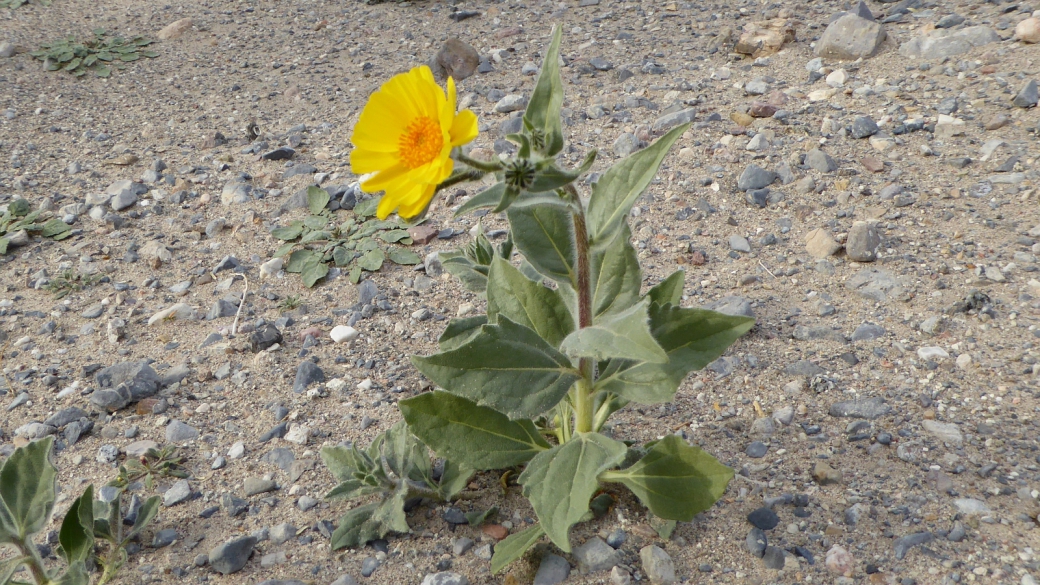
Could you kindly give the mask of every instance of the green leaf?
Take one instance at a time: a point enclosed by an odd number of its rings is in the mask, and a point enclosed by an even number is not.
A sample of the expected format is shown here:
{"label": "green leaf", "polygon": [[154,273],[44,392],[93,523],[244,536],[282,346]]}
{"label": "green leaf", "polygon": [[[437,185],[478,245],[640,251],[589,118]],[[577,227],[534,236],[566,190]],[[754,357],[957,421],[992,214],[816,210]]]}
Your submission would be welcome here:
{"label": "green leaf", "polygon": [[528,498],[541,524],[554,544],[565,552],[571,552],[569,537],[570,528],[589,512],[589,501],[599,486],[598,478],[600,474],[618,465],[624,460],[627,449],[623,443],[595,433],[581,433],[562,445],[540,453],[533,458],[519,478],[524,496]]}
{"label": "green leaf", "polygon": [[314,253],[311,257],[312,261],[306,262],[301,271],[301,278],[304,285],[309,288],[312,287],[319,281],[327,275],[329,271],[329,267],[326,263],[322,262],[320,256]]}
{"label": "green leaf", "polygon": [[70,231],[71,227],[60,219],[54,218],[44,223],[40,231],[40,235],[44,237],[54,237],[64,233]]}
{"label": "green leaf", "polygon": [[154,519],[158,512],[161,499],[159,496],[153,496],[145,500],[138,511],[138,513],[132,526],[125,536],[125,540],[129,540],[140,534]]}
{"label": "green leaf", "polygon": [[11,240],[7,237],[0,237],[0,255],[6,254]]}
{"label": "green leaf", "polygon": [[11,578],[23,564],[27,564],[33,560],[30,556],[16,556],[0,562],[0,585],[7,585],[12,582]]}
{"label": "green leaf", "polygon": [[381,537],[392,531],[402,533],[406,533],[410,531],[404,510],[404,506],[407,499],[408,491],[407,485],[402,483],[392,496],[383,500],[373,512],[371,521],[379,524],[377,530],[379,530],[378,536]]}
{"label": "green leaf", "polygon": [[373,272],[377,271],[381,268],[385,258],[383,251],[379,249],[375,249],[369,251],[357,260],[357,265],[365,270]]}
{"label": "green leaf", "polygon": [[498,213],[507,210],[517,198],[520,194],[520,190],[515,186],[507,185],[504,191],[502,199],[492,211],[492,213]]}
{"label": "green leaf", "polygon": [[443,469],[439,483],[439,489],[445,500],[450,500],[466,488],[471,478],[473,477],[475,470],[462,466],[457,463],[450,460],[445,460]]}
{"label": "green leaf", "polygon": [[293,242],[287,242],[278,248],[275,253],[273,257],[280,257],[285,255],[292,251],[296,244]]}
{"label": "green leaf", "polygon": [[330,196],[328,192],[317,186],[311,186],[307,188],[307,202],[308,208],[312,214],[316,215],[322,212],[326,207],[330,200]]}
{"label": "green leaf", "polygon": [[332,550],[361,545],[378,537],[374,526],[369,522],[380,503],[371,503],[353,509],[346,513],[340,520],[340,525],[333,533],[331,539],[331,546]]}
{"label": "green leaf", "polygon": [[497,207],[501,201],[505,194],[505,183],[500,181],[494,185],[475,195],[460,206],[458,210],[454,213],[454,217],[458,217],[476,209],[492,207]]}
{"label": "green leaf", "polygon": [[297,222],[292,222],[292,224],[281,228],[277,228],[270,230],[270,234],[280,239],[285,240],[295,239],[300,236],[300,234],[304,233],[304,224]]}
{"label": "green leaf", "polygon": [[669,357],[654,338],[650,330],[647,310],[648,302],[644,300],[630,307],[625,311],[594,321],[593,325],[573,332],[560,344],[560,350],[573,357],[591,357],[599,361],[611,358],[623,358],[658,364],[666,363]]}
{"label": "green leaf", "polygon": [[303,225],[308,228],[314,230],[323,230],[328,226],[329,218],[322,215],[309,215],[303,221]]}
{"label": "green leaf", "polygon": [[[106,78],[111,76],[111,70],[108,66],[97,64],[94,69],[95,75],[100,78]],[[99,54],[99,60],[101,57]]]}
{"label": "green leaf", "polygon": [[567,210],[556,207],[543,206],[539,207],[511,208],[507,213],[514,242],[517,248],[534,267],[540,273],[556,281],[575,286],[576,280],[576,250],[574,242],[573,223],[572,216]]}
{"label": "green leaf", "polygon": [[588,207],[588,226],[590,242],[597,246],[611,241],[620,225],[624,222],[636,201],[642,194],[656,175],[659,167],[672,145],[688,128],[690,124],[683,124],[673,129],[648,147],[621,160],[606,171],[593,188]]}
{"label": "green leaf", "polygon": [[304,249],[294,251],[290,256],[284,268],[287,273],[300,273],[304,270],[305,266],[316,261],[320,261],[320,257],[313,251]]}
{"label": "green leaf", "polygon": [[681,301],[684,285],[685,271],[681,270],[677,270],[664,280],[650,289],[647,293],[646,298],[650,299],[651,305],[663,306],[669,304],[678,306]]}
{"label": "green leaf", "polygon": [[399,402],[400,409],[412,432],[439,456],[468,468],[478,470],[501,469],[525,463],[537,454],[551,448],[529,419],[513,421],[503,414],[491,408],[480,406],[470,400],[442,391],[433,391]]}
{"label": "green leaf", "polygon": [[11,202],[8,207],[8,211],[12,216],[19,217],[25,217],[29,215],[31,211],[30,203],[25,198],[18,198]]}
{"label": "green leaf", "polygon": [[413,356],[412,363],[425,375],[436,384],[458,396],[462,396],[503,413],[513,419],[534,417],[554,407],[580,377],[568,358],[542,340],[536,332],[499,314],[498,324],[488,324],[468,343],[456,349],[426,357]]}
{"label": "green leaf", "polygon": [[466,513],[465,516],[469,525],[475,527],[479,526],[491,517],[493,517],[497,514],[498,510],[497,506],[493,506],[485,511],[480,511],[478,510]]}
{"label": "green leaf", "polygon": [[723,494],[733,475],[733,471],[706,452],[688,444],[676,435],[668,435],[663,440],[656,442],[645,456],[626,470],[605,472],[601,477],[604,481],[624,483],[656,516],[667,520],[691,521],[695,515],[710,508]]}
{"label": "green leaf", "polygon": [[308,232],[297,242],[300,244],[304,244],[319,241],[326,241],[331,238],[331,234],[329,232],[318,230]]}
{"label": "green leaf", "polygon": [[417,265],[422,263],[422,260],[418,254],[410,250],[399,248],[392,248],[389,253],[389,260],[399,265]]}
{"label": "green leaf", "polygon": [[354,208],[355,215],[362,217],[366,217],[375,216],[379,202],[379,198],[370,198],[357,202]]}
{"label": "green leaf", "polygon": [[68,564],[76,561],[86,561],[93,553],[94,538],[93,495],[93,486],[89,485],[80,497],[75,500],[63,520],[59,534],[60,552]]}
{"label": "green leaf", "polygon": [[[487,276],[488,268],[477,264],[465,256],[459,255],[458,256],[442,257],[442,262],[443,268],[460,280],[461,283],[466,289],[476,293],[485,293],[487,284]],[[0,239],[0,245],[4,240]]]}
{"label": "green leaf", "polygon": [[588,153],[586,157],[580,165],[575,169],[570,171],[558,168],[553,163],[537,173],[534,181],[527,191],[536,193],[541,192],[551,192],[561,187],[578,179],[591,168],[597,156],[597,151],[594,149]]}
{"label": "green leaf", "polygon": [[631,233],[627,225],[623,225],[610,245],[590,249],[590,273],[592,292],[592,305],[594,318],[617,313],[629,309],[639,298],[642,276],[637,254],[630,242]]}
{"label": "green leaf", "polygon": [[555,25],[551,43],[545,55],[537,81],[523,118],[525,128],[543,136],[545,144],[542,152],[548,157],[554,156],[563,149],[563,140],[560,114],[564,96],[559,64],[559,54],[562,32],[560,25]]}
{"label": "green leaf", "polygon": [[360,282],[362,274],[362,269],[358,266],[355,265],[351,270],[348,276],[349,281],[353,284],[357,284]]}
{"label": "green leaf", "polygon": [[688,372],[701,369],[724,353],[733,342],[753,327],[754,319],[746,317],[725,315],[712,311],[666,305],[662,307],[651,306],[649,311],[651,331],[657,342],[668,354],[668,363],[661,364],[622,359],[611,359],[601,371],[594,390],[610,392],[640,404],[656,404],[670,401]]}
{"label": "green leaf", "polygon": [[86,566],[84,561],[75,561],[68,566],[67,571],[54,581],[54,585],[89,585],[89,577],[86,570]]}
{"label": "green leaf", "polygon": [[553,347],[558,347],[561,341],[574,330],[573,318],[558,292],[529,279],[507,261],[501,258],[496,258],[489,269],[487,291],[487,318],[490,323],[496,323],[498,314],[504,315],[513,321],[533,330]]}
{"label": "green leaf", "polygon": [[494,548],[494,552],[491,562],[491,568],[492,574],[496,574],[513,562],[519,559],[546,534],[541,525],[537,523],[521,531],[510,535],[498,543]]}
{"label": "green leaf", "polygon": [[393,229],[379,233],[378,237],[385,242],[390,243],[396,243],[404,239],[409,237],[407,230],[401,229]]}
{"label": "green leaf", "polygon": [[487,324],[488,320],[486,315],[478,315],[469,317],[452,319],[438,340],[439,346],[442,351],[447,351],[458,348],[472,340],[472,338],[479,334],[483,325]]}
{"label": "green leaf", "polygon": [[24,542],[31,536],[41,531],[47,525],[54,504],[57,470],[49,458],[54,437],[47,437],[19,448],[5,461],[0,471],[0,543],[14,537]]}
{"label": "green leaf", "polygon": [[649,518],[648,519],[651,526],[657,533],[661,539],[666,540],[670,539],[677,525],[677,521],[664,519],[656,516],[651,513],[648,513]]}
{"label": "green leaf", "polygon": [[333,260],[337,267],[342,267],[348,265],[355,257],[354,253],[341,246],[336,246],[333,250]]}
{"label": "green leaf", "polygon": [[141,51],[140,55],[147,58],[154,58],[159,56],[158,52],[148,50],[146,51]]}

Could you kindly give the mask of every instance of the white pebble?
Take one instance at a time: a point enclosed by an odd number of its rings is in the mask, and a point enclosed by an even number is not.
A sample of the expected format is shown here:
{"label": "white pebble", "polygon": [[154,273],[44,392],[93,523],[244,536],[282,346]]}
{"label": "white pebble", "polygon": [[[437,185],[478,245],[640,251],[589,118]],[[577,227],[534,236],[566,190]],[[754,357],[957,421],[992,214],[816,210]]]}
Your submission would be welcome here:
{"label": "white pebble", "polygon": [[359,332],[352,327],[348,326],[340,325],[333,328],[330,332],[330,336],[333,341],[337,343],[353,341],[359,337]]}

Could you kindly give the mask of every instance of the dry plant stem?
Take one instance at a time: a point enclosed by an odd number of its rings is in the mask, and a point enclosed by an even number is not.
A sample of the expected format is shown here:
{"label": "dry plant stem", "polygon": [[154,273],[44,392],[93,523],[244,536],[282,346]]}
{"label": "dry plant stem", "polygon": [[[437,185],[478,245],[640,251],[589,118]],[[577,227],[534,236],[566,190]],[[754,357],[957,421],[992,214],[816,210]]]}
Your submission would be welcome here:
{"label": "dry plant stem", "polygon": [[[577,256],[577,270],[576,281],[579,315],[579,328],[585,328],[592,325],[592,308],[588,236],[584,213],[579,196],[574,186],[571,184],[566,186],[566,190],[571,196],[576,204],[572,213]],[[579,367],[582,377],[572,389],[572,403],[574,410],[574,432],[587,433],[593,430],[594,407],[592,393],[593,363],[591,358],[580,358]]]}
{"label": "dry plant stem", "polygon": [[242,294],[241,300],[234,319],[231,330],[231,335],[235,335],[237,331],[237,325],[239,321],[241,310],[244,305],[248,291],[248,280],[244,274],[238,274],[233,276],[241,276],[244,282],[244,288]]}

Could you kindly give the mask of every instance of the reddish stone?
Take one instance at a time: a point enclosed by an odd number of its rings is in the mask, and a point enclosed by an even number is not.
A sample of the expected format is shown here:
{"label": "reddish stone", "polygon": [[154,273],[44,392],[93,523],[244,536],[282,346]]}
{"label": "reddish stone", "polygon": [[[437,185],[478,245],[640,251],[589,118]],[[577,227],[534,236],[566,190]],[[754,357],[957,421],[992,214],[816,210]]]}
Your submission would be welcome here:
{"label": "reddish stone", "polygon": [[700,251],[695,251],[691,254],[690,263],[696,266],[704,265],[708,261],[704,253]]}
{"label": "reddish stone", "polygon": [[322,336],[322,330],[318,327],[309,327],[299,332],[298,337],[299,341],[304,342],[307,336],[313,336],[316,340],[320,340]]}
{"label": "reddish stone", "polygon": [[154,398],[145,398],[137,403],[135,411],[137,415],[149,415],[153,414],[153,409],[155,405],[159,403],[159,400]]}
{"label": "reddish stone", "polygon": [[418,225],[408,228],[409,235],[416,244],[423,245],[427,244],[437,237],[439,230],[431,226],[425,225]]}
{"label": "reddish stone", "polygon": [[861,164],[868,170],[872,172],[878,173],[884,171],[884,163],[876,157],[870,156],[866,156],[861,159]]}
{"label": "reddish stone", "polygon": [[765,118],[772,117],[778,109],[776,106],[770,103],[759,101],[752,102],[749,113],[752,117],[761,118]]}
{"label": "reddish stone", "polygon": [[505,539],[509,534],[508,529],[503,526],[496,524],[490,524],[482,526],[482,532],[498,541]]}

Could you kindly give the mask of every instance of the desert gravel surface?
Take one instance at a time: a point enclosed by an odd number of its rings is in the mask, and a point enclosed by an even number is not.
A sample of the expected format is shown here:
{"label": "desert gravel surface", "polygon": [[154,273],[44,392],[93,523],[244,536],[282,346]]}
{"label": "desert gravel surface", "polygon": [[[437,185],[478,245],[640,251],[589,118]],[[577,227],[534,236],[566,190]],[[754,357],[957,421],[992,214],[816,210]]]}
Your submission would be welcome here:
{"label": "desert gravel surface", "polygon": [[[1040,385],[1040,224],[1037,93],[1040,29],[1032,3],[907,0],[898,3],[572,0],[565,2],[341,2],[56,0],[48,7],[33,1],[15,10],[0,9],[0,207],[19,197],[74,226],[66,240],[30,239],[0,258],[0,329],[3,333],[0,454],[34,438],[55,434],[61,487],[57,519],[87,484],[103,485],[147,445],[178,445],[192,477],[133,492],[165,497],[157,522],[132,549],[120,583],[298,584],[709,583],[1036,584],[1040,574]],[[393,74],[432,60],[456,73],[461,101],[481,118],[474,156],[506,152],[554,24],[562,26],[568,164],[598,148],[597,173],[680,122],[692,121],[630,220],[649,287],[678,268],[687,271],[684,304],[755,316],[758,325],[717,361],[684,382],[673,405],[623,409],[610,431],[616,438],[646,440],[678,432],[738,471],[717,506],[662,540],[634,499],[621,493],[608,515],[574,529],[572,556],[544,545],[501,575],[490,575],[489,557],[498,538],[534,520],[515,483],[503,494],[498,474],[479,474],[459,503],[416,507],[408,516],[412,531],[353,550],[330,552],[329,534],[350,504],[322,499],[335,482],[317,457],[322,445],[369,440],[401,419],[395,401],[429,389],[407,356],[432,353],[448,319],[482,309],[484,303],[443,272],[436,254],[470,243],[478,217],[451,213],[481,185],[452,190],[432,206],[418,267],[387,264],[355,285],[336,268],[313,289],[269,263],[280,243],[268,232],[304,215],[299,194],[315,183],[334,193],[333,212],[342,222],[359,195],[349,167],[349,136],[368,95]],[[47,71],[27,52],[62,36],[88,36],[94,28],[155,38],[158,57],[132,62],[106,79]],[[143,382],[148,398],[128,400],[101,387],[113,370]],[[779,51],[739,42],[746,26],[781,32]],[[494,504],[500,513],[482,528],[447,521]],[[69,272],[86,275],[83,288],[56,300],[53,285]],[[505,221],[487,215],[482,227],[500,241]],[[334,326],[350,326],[358,335],[333,341]],[[289,159],[260,156],[290,147]],[[226,576],[213,568],[245,565]]]}

